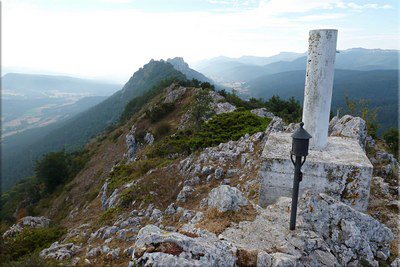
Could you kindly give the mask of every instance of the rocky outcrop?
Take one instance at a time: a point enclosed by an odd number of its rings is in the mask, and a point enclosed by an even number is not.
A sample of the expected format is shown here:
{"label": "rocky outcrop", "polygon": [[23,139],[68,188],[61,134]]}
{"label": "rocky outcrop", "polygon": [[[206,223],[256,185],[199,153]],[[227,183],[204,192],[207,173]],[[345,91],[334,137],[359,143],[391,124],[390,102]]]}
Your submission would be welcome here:
{"label": "rocky outcrop", "polygon": [[177,197],[177,201],[184,202],[185,202],[187,197],[191,195],[194,191],[194,189],[190,186],[184,186],[182,190],[180,192]]}
{"label": "rocky outcrop", "polygon": [[139,141],[135,138],[136,127],[134,124],[131,129],[127,135],[126,136],[126,140],[127,152],[126,154],[127,162],[130,163],[136,160],[136,155],[140,147]]}
{"label": "rocky outcrop", "polygon": [[14,237],[19,233],[25,228],[29,228],[31,229],[35,228],[48,227],[50,223],[50,219],[47,218],[42,216],[38,217],[28,216],[27,217],[23,217],[18,223],[13,225],[3,234],[3,238],[7,238]]}
{"label": "rocky outcrop", "polygon": [[357,211],[325,194],[315,194],[308,192],[303,196],[302,205],[302,210],[300,213],[303,218],[305,223],[309,224],[313,230],[322,236],[332,252],[342,265],[360,264],[360,261],[364,259],[374,266],[378,266],[377,258],[385,260],[390,256],[389,243],[394,237],[390,229],[373,218],[368,215]]}
{"label": "rocky outcrop", "polygon": [[260,108],[256,109],[250,110],[252,111],[250,112],[260,117],[265,118],[271,118],[271,119],[276,117],[273,113],[269,112],[268,112],[266,108]]}
{"label": "rocky outcrop", "polygon": [[161,229],[153,225],[147,225],[139,231],[134,248],[134,252],[132,256],[137,266],[168,266],[172,267],[189,266],[234,266],[236,260],[235,253],[235,249],[232,245],[225,241],[219,240],[214,236],[202,236],[194,238],[179,233],[162,231]]}
{"label": "rocky outcrop", "polygon": [[152,134],[148,132],[147,132],[144,138],[144,140],[148,145],[152,145],[153,144],[155,139],[153,134]]}
{"label": "rocky outcrop", "polygon": [[265,131],[265,134],[268,135],[271,133],[276,132],[282,132],[284,129],[285,125],[282,120],[281,118],[277,117],[273,117],[271,122],[270,123],[267,127]]}
{"label": "rocky outcrop", "polygon": [[357,140],[362,148],[365,149],[367,134],[366,123],[362,118],[358,117],[354,117],[350,115],[346,115],[339,119],[335,118],[331,120],[329,127],[329,136],[337,136],[353,138]]}
{"label": "rocky outcrop", "polygon": [[174,103],[178,100],[181,99],[186,92],[187,90],[187,88],[180,86],[177,89],[174,83],[173,85],[173,88],[168,92],[163,102],[166,103]]}
{"label": "rocky outcrop", "polygon": [[213,105],[213,108],[216,114],[220,114],[225,113],[232,112],[236,110],[236,107],[233,105],[227,102],[223,102],[225,103],[215,103],[217,104]]}
{"label": "rocky outcrop", "polygon": [[167,62],[173,65],[174,68],[184,74],[188,80],[196,79],[197,80],[204,82],[208,82],[212,84],[214,82],[213,81],[209,79],[201,73],[198,72],[190,68],[188,64],[186,63],[182,57],[176,57],[172,59],[167,59]]}
{"label": "rocky outcrop", "polygon": [[248,204],[247,200],[238,189],[227,185],[222,185],[218,187],[213,189],[212,189],[208,196],[208,201],[207,203],[209,208],[214,208],[219,209],[217,210],[221,212],[232,211],[239,211],[242,206],[246,206]]}
{"label": "rocky outcrop", "polygon": [[59,242],[54,242],[50,247],[41,251],[39,255],[42,257],[47,258],[53,258],[59,260],[64,260],[69,259],[73,256],[81,249],[80,246],[78,246],[72,243],[64,244],[59,244]]}

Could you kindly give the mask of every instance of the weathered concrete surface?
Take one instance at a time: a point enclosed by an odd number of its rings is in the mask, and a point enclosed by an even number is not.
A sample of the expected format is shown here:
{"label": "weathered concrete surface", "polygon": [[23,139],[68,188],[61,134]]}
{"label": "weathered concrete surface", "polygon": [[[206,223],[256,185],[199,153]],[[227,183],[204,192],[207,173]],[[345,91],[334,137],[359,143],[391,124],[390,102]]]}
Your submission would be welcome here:
{"label": "weathered concrete surface", "polygon": [[[300,196],[306,189],[310,189],[316,192],[324,192],[360,211],[365,211],[367,208],[373,167],[360,146],[357,140],[341,137],[329,137],[326,149],[324,151],[310,150],[305,163],[302,168],[303,175],[303,179],[300,185]],[[294,168],[290,158],[290,153],[292,141],[291,134],[287,133],[271,133],[268,139],[261,156],[260,175],[260,185],[259,204],[263,207],[273,203],[281,196],[291,197],[292,192]]]}
{"label": "weathered concrete surface", "polygon": [[307,68],[305,86],[302,122],[304,122],[304,127],[313,138],[310,141],[310,149],[322,150],[326,148],[327,142],[332,93],[334,73],[336,49],[337,37],[337,30],[331,29],[327,30],[312,30],[309,34],[309,44],[307,60]]}

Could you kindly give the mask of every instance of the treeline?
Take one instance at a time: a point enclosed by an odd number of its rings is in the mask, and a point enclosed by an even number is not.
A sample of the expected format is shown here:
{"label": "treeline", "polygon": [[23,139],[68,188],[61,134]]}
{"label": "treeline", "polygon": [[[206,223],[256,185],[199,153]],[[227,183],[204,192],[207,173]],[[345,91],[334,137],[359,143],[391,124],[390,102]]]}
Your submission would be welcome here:
{"label": "treeline", "polygon": [[281,117],[286,123],[296,122],[300,122],[302,114],[302,108],[299,102],[293,97],[291,97],[287,100],[282,99],[278,96],[273,96],[266,101],[261,98],[251,98],[248,100],[244,100],[238,96],[236,91],[234,89],[231,94],[225,90],[221,90],[217,92],[224,97],[228,102],[237,107],[241,107],[247,110],[255,109],[260,108],[266,108],[270,112],[277,116]]}
{"label": "treeline", "polygon": [[[54,193],[66,183],[78,174],[89,160],[91,156],[88,150],[82,150],[76,152],[68,153],[64,151],[56,152],[51,152],[47,154],[40,160],[36,161],[34,169],[36,176],[26,177],[20,181],[8,191],[2,194],[0,201],[0,219],[7,224],[12,224],[17,219],[24,216],[34,216],[40,213],[35,206],[40,200]],[[15,218],[13,215],[16,210],[17,212]]]}

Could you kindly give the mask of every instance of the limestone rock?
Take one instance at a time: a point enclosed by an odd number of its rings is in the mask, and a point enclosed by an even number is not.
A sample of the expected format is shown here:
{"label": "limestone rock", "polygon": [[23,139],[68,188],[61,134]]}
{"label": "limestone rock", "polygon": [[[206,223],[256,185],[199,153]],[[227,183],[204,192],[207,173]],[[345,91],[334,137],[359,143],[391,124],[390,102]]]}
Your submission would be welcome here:
{"label": "limestone rock", "polygon": [[179,217],[179,222],[189,222],[195,215],[195,213],[193,211],[184,209],[180,218]]}
{"label": "limestone rock", "polygon": [[182,190],[180,192],[177,197],[177,201],[185,202],[187,197],[191,195],[194,191],[194,189],[190,186],[184,186]]}
{"label": "limestone rock", "polygon": [[273,117],[273,118],[269,125],[268,125],[266,130],[265,133],[267,135],[272,132],[282,132],[284,129],[284,124],[281,118],[277,117]]}
{"label": "limestone rock", "polygon": [[139,231],[135,244],[135,250],[133,254],[133,258],[137,266],[168,266],[172,267],[189,266],[235,266],[236,257],[233,255],[234,247],[227,242],[219,240],[215,237],[210,237],[202,236],[197,238],[193,238],[176,232],[166,232],[153,225],[147,225]]}
{"label": "limestone rock", "polygon": [[[272,267],[292,267],[297,266],[296,257],[293,256],[288,254],[278,252],[272,254]],[[299,264],[298,264],[298,265],[302,266]]]}
{"label": "limestone rock", "polygon": [[135,137],[136,127],[137,126],[133,125],[130,131],[126,136],[126,141],[127,151],[126,155],[128,163],[130,163],[136,160],[136,155],[140,147],[140,145],[138,141]]}
{"label": "limestone rock", "polygon": [[222,101],[226,99],[218,93],[214,91],[210,90],[212,91],[209,91],[209,95],[212,99],[214,103],[217,103]]}
{"label": "limestone rock", "polygon": [[390,266],[391,267],[400,267],[400,258],[396,258],[395,261],[394,259]]}
{"label": "limestone rock", "polygon": [[26,216],[28,217],[23,217],[18,223],[13,225],[3,234],[3,238],[7,238],[14,237],[19,233],[25,228],[35,228],[48,227],[51,220],[47,218],[42,216],[36,217],[30,216]]}
{"label": "limestone rock", "polygon": [[215,169],[215,173],[213,174],[215,174],[215,178],[218,179],[222,179],[224,173],[224,169],[220,167],[219,167]]}
{"label": "limestone rock", "polygon": [[27,227],[25,226],[32,228],[48,227],[50,222],[50,219],[47,218],[42,216],[38,217],[29,216],[25,217],[24,217],[20,220],[19,225],[22,227]]}
{"label": "limestone rock", "polygon": [[271,267],[272,263],[272,257],[268,253],[264,251],[260,251],[257,256],[257,267]]}
{"label": "limestone rock", "polygon": [[226,185],[222,185],[218,187],[213,189],[212,189],[208,196],[208,208],[217,208],[220,212],[233,211],[239,211],[243,205],[244,206],[248,204],[247,200],[237,188]]}
{"label": "limestone rock", "polygon": [[176,213],[175,203],[171,203],[166,209],[164,212],[164,213],[168,215],[172,215]]}
{"label": "limestone rock", "polygon": [[264,108],[260,108],[256,109],[250,110],[252,111],[250,112],[256,115],[263,118],[273,118],[276,116],[273,113],[269,112]]}
{"label": "limestone rock", "polygon": [[236,107],[231,104],[227,102],[223,102],[225,103],[219,103],[215,104],[213,108],[216,114],[220,114],[225,113],[232,112],[236,110]]}
{"label": "limestone rock", "polygon": [[190,224],[196,224],[200,222],[204,219],[204,215],[203,212],[199,211],[200,212],[197,212],[193,218],[192,218],[190,222],[192,223]]}
{"label": "limestone rock", "polygon": [[106,195],[105,194],[104,203],[102,198],[102,205],[104,209],[113,208],[117,206],[119,199],[119,190],[117,189],[116,188],[108,199]]}
{"label": "limestone rock", "polygon": [[187,89],[187,88],[180,86],[177,88],[176,89],[174,85],[174,89],[171,90],[166,96],[164,103],[173,103],[182,98],[182,96],[186,93]]}
{"label": "limestone rock", "polygon": [[91,249],[86,253],[86,257],[89,258],[91,258],[99,256],[102,252],[102,250],[100,248],[96,247]]}
{"label": "limestone rock", "polygon": [[288,126],[284,127],[284,132],[289,133],[293,133],[296,129],[300,127],[299,124],[300,123],[290,123]]}
{"label": "limestone rock", "polygon": [[378,266],[374,258],[377,257],[378,250],[382,252],[386,258],[389,257],[389,243],[394,237],[390,229],[370,216],[360,212],[322,193],[316,194],[310,191],[303,194],[302,205],[300,215],[303,217],[304,221],[310,225],[314,231],[322,235],[325,240],[342,265],[346,265],[356,258],[357,260],[366,259],[372,266]]}
{"label": "limestone rock", "polygon": [[362,118],[358,117],[353,117],[349,115],[346,115],[336,121],[331,119],[330,127],[331,129],[330,136],[339,136],[353,138],[357,140],[362,148],[365,149],[367,134],[366,123]]}
{"label": "limestone rock", "polygon": [[58,260],[62,260],[69,259],[73,256],[80,250],[80,246],[78,246],[72,243],[64,244],[59,244],[59,242],[54,242],[50,247],[41,251],[39,255],[42,257],[47,258],[54,258]]}
{"label": "limestone rock", "polygon": [[155,139],[153,135],[151,133],[147,132],[144,138],[144,140],[148,145],[152,145],[153,144]]}
{"label": "limestone rock", "polygon": [[110,260],[114,260],[119,258],[120,254],[120,248],[116,248],[116,249],[109,250],[111,251],[106,254],[106,259]]}
{"label": "limestone rock", "polygon": [[150,220],[155,221],[156,221],[162,218],[162,214],[161,210],[157,209],[154,209],[150,217]]}

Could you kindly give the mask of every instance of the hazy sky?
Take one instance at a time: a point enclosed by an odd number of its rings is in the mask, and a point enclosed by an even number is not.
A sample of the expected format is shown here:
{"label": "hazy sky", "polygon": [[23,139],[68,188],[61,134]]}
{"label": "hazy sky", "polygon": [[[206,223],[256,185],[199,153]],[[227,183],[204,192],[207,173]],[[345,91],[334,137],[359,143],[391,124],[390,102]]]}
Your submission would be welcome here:
{"label": "hazy sky", "polygon": [[140,67],[152,58],[156,59],[182,56],[188,63],[221,55],[236,57],[244,55],[271,56],[282,51],[305,52],[307,48],[308,30],[320,28],[338,28],[338,49],[345,49],[353,47],[399,49],[399,0],[393,0],[84,0],[4,0],[2,4],[2,65],[4,71],[12,70],[61,73],[106,79],[112,79],[123,83]]}

